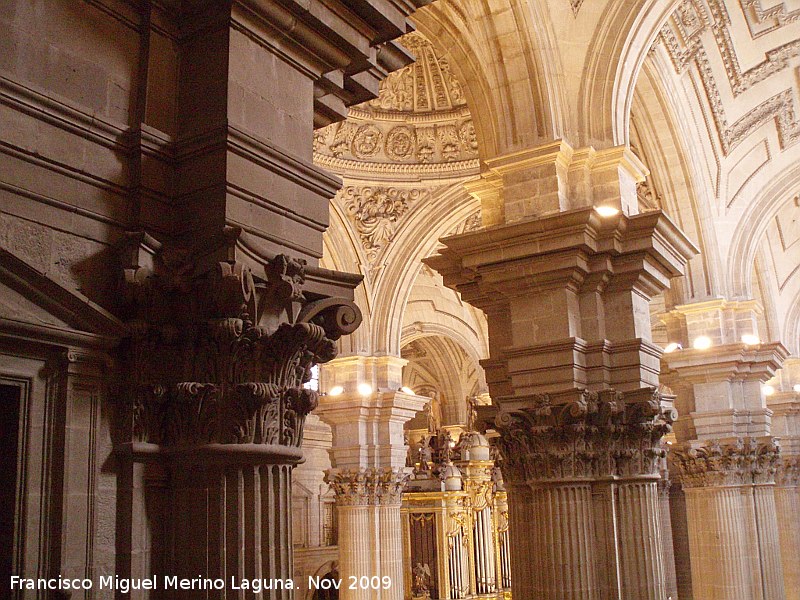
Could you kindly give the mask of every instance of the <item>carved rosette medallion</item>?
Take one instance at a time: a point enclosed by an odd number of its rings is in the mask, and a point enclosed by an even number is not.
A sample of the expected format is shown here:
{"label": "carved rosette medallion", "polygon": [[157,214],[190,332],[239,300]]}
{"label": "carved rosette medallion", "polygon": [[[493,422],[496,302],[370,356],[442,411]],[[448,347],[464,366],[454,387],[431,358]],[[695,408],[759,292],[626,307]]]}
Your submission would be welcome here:
{"label": "carved rosette medallion", "polygon": [[369,124],[359,127],[354,136],[352,142],[352,151],[355,156],[361,158],[366,158],[374,156],[380,149],[382,134],[380,130],[374,125]]}
{"label": "carved rosette medallion", "polygon": [[255,444],[299,448],[305,417],[318,404],[317,392],[304,388],[314,364],[332,360],[337,354],[335,339],[356,329],[362,317],[353,303],[341,298],[307,299],[303,292],[306,264],[280,254],[267,261],[260,275],[241,263],[224,261],[199,270],[200,259],[190,249],[175,247],[144,248],[140,236],[131,236],[129,253],[154,255],[153,267],[142,267],[131,259],[125,273],[129,335],[123,347],[124,379],[121,396],[121,442],[146,443],[169,449],[190,448],[212,444]]}
{"label": "carved rosette medallion", "polygon": [[655,390],[642,390],[625,394],[612,390],[597,392],[585,391],[573,402],[555,404],[549,395],[535,395],[532,408],[498,412],[495,425],[501,435],[497,442],[503,459],[501,463],[505,480],[514,485],[561,481],[588,480],[611,477],[658,476],[660,462],[665,453],[660,444],[661,438],[671,430],[671,424],[677,416],[675,411],[662,405],[660,394]]}
{"label": "carved rosette medallion", "polygon": [[402,468],[387,468],[331,469],[325,472],[325,482],[331,486],[336,496],[336,502],[341,506],[400,506],[402,499],[402,492],[410,475]]}
{"label": "carved rosette medallion", "polygon": [[397,126],[390,130],[386,139],[386,153],[392,160],[401,161],[413,158],[416,147],[416,138],[414,130],[410,127],[406,126]]}
{"label": "carved rosette medallion", "polygon": [[700,446],[686,445],[672,450],[670,456],[684,488],[745,485],[757,483],[771,483],[775,481],[776,472],[780,463],[780,450],[776,438],[768,437],[757,438],[745,437],[722,440],[711,440]]}

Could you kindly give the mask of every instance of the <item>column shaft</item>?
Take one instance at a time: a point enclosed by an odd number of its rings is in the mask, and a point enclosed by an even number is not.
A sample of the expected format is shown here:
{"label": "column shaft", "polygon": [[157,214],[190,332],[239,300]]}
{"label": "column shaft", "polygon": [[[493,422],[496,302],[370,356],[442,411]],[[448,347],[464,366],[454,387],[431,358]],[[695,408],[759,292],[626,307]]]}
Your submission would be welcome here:
{"label": "column shaft", "polygon": [[764,598],[785,598],[783,574],[781,560],[781,553],[774,488],[774,484],[757,484],[752,487],[754,501],[757,543]]}
{"label": "column shaft", "polygon": [[[531,541],[529,552],[512,551],[512,570],[515,575],[512,581],[513,596],[546,600],[596,600],[598,596],[592,548],[593,539],[591,486],[585,483],[534,487],[532,490],[527,512],[515,511],[515,516],[523,521],[511,520],[510,529],[513,535],[520,527],[525,525]],[[519,577],[515,574],[532,571],[531,594],[527,596],[517,584]],[[532,560],[535,564],[532,570],[528,566]]]}
{"label": "column shaft", "polygon": [[777,519],[779,524],[779,531],[786,600],[800,600],[800,485],[780,485],[775,488],[775,503]]}

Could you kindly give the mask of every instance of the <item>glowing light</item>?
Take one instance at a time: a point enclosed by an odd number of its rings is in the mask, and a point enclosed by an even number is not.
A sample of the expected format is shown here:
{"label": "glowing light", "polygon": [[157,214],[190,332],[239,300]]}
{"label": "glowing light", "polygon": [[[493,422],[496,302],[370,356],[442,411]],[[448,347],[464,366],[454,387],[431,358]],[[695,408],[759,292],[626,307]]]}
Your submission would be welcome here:
{"label": "glowing light", "polygon": [[608,205],[603,205],[599,206],[595,206],[595,210],[600,216],[605,217],[611,217],[617,215],[620,211],[615,207]]}
{"label": "glowing light", "polygon": [[793,387],[793,391],[796,392],[800,393],[800,384],[795,384]]}
{"label": "glowing light", "polygon": [[357,387],[358,393],[363,396],[367,396],[371,394],[373,390],[371,385],[367,383],[360,383]]}
{"label": "glowing light", "polygon": [[676,342],[672,342],[667,345],[664,349],[665,354],[666,353],[670,353],[683,348],[681,344]]}
{"label": "glowing light", "polygon": [[773,395],[776,391],[774,387],[770,385],[766,385],[763,387],[763,391],[765,396],[769,396]]}
{"label": "glowing light", "polygon": [[711,347],[712,343],[711,339],[707,336],[698,336],[693,342],[693,347],[698,350],[705,350]]}
{"label": "glowing light", "polygon": [[756,345],[760,344],[760,340],[757,335],[751,334],[746,334],[741,337],[742,342],[747,345]]}
{"label": "glowing light", "polygon": [[399,390],[406,394],[413,395],[415,395],[415,393],[411,388],[407,386],[404,386]]}
{"label": "glowing light", "polygon": [[329,390],[328,395],[331,396],[336,396],[340,395],[344,392],[344,388],[341,386],[335,386]]}

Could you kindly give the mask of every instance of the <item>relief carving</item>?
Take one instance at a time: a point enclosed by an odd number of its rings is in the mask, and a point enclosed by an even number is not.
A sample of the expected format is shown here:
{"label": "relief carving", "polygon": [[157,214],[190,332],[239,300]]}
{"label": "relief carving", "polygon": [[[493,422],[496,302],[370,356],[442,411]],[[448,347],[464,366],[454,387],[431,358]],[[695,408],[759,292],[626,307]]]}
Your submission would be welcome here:
{"label": "relief carving", "polygon": [[[270,444],[299,447],[306,415],[317,406],[317,392],[302,387],[311,378],[311,366],[334,359],[337,351],[335,339],[354,330],[360,322],[360,312],[350,301],[335,297],[310,301],[304,296],[305,263],[280,254],[268,260],[259,275],[241,263],[222,261],[203,269],[201,259],[194,250],[185,246],[161,246],[156,243],[144,253],[141,233],[128,239],[125,279],[129,335],[123,347],[124,378],[121,405],[122,441],[142,442],[171,447],[190,447],[209,444]],[[153,266],[139,266],[136,255],[153,253]]]}
{"label": "relief carving", "polygon": [[756,483],[773,483],[780,460],[780,450],[776,438],[769,437],[757,438],[746,437],[724,440],[712,440],[699,447],[685,446],[673,449],[670,454],[671,461],[677,470],[682,485],[686,488],[732,485],[744,485]]}
{"label": "relief carving", "polygon": [[611,476],[657,475],[660,461],[665,453],[660,444],[661,437],[669,432],[676,415],[675,410],[663,408],[660,395],[655,389],[625,394],[612,390],[598,392],[584,391],[576,401],[564,404],[554,404],[548,395],[535,396],[532,407],[509,412],[501,411],[496,418],[496,426],[501,435],[497,443],[503,459],[501,463],[505,480],[514,484],[569,479],[592,479]]}
{"label": "relief carving", "polygon": [[409,210],[411,206],[428,193],[417,189],[405,189],[378,187],[370,188],[360,188],[349,186],[342,191],[342,200],[360,237],[369,261],[374,262],[380,254],[393,239],[400,219]]}
{"label": "relief carving", "polygon": [[389,467],[379,468],[372,467],[357,469],[331,469],[325,472],[325,481],[333,489],[336,496],[336,501],[339,506],[360,506],[371,505],[400,506],[402,499],[402,492],[410,475],[402,468],[393,468]]}
{"label": "relief carving", "polygon": [[413,157],[416,148],[415,133],[412,127],[405,126],[397,126],[388,133],[386,140],[386,153],[392,160],[401,161],[409,159]]}
{"label": "relief carving", "polygon": [[360,158],[367,158],[373,156],[378,153],[383,136],[380,130],[374,125],[369,124],[359,127],[353,138],[352,145],[352,150],[354,155]]}

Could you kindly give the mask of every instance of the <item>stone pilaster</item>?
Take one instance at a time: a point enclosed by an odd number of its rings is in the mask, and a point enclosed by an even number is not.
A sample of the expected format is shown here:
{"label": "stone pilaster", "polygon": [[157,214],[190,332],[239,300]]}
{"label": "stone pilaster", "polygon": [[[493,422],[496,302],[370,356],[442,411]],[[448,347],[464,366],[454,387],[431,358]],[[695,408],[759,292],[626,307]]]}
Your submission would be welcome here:
{"label": "stone pilaster", "polygon": [[345,584],[339,593],[342,600],[403,600],[403,573],[402,530],[400,523],[400,510],[402,502],[402,492],[409,475],[404,468],[370,468],[356,469],[331,469],[326,474],[326,481],[335,491],[339,518],[339,569],[344,581],[349,583],[349,577],[388,577],[392,584],[387,589],[374,589],[358,586],[354,590]]}
{"label": "stone pilaster", "polygon": [[781,369],[773,379],[768,382],[774,391],[766,397],[768,407],[773,411],[773,433],[780,438],[782,459],[779,464],[776,476],[775,501],[779,528],[784,579],[787,600],[800,600],[800,359],[793,356],[784,361]]}
{"label": "stone pilaster", "polygon": [[401,493],[406,480],[405,467],[408,450],[404,437],[404,424],[415,416],[431,398],[401,392],[404,359],[390,356],[374,357],[352,356],[339,358],[324,366],[321,371],[320,386],[326,392],[337,391],[322,396],[318,413],[333,429],[332,461],[334,468],[327,474],[327,480],[336,493],[339,520],[340,570],[342,578],[368,576],[391,577],[391,586],[384,590],[340,590],[343,600],[364,599],[402,600],[404,592],[401,525]]}
{"label": "stone pilaster", "polygon": [[671,455],[675,469],[680,478],[686,498],[694,599],[700,600],[753,598],[766,600],[785,597],[780,556],[779,530],[775,510],[774,478],[780,455],[776,440],[770,437],[754,438],[748,437],[688,443],[674,449]]}

